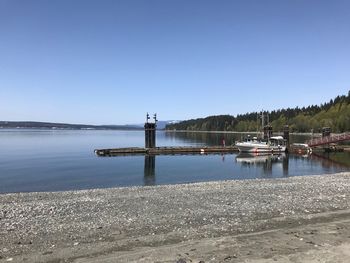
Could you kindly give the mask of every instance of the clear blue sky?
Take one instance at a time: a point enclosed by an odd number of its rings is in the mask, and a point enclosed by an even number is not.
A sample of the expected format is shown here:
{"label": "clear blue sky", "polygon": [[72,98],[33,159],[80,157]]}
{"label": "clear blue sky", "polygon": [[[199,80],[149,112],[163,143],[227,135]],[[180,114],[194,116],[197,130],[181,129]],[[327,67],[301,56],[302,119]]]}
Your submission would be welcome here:
{"label": "clear blue sky", "polygon": [[211,0],[95,0],[0,0],[0,120],[27,120],[95,124],[114,124],[143,123],[147,111],[151,113],[157,112],[160,120],[181,120],[223,114],[234,115],[263,109],[268,110],[324,103],[337,96],[346,94],[350,88],[350,1],[328,0]]}

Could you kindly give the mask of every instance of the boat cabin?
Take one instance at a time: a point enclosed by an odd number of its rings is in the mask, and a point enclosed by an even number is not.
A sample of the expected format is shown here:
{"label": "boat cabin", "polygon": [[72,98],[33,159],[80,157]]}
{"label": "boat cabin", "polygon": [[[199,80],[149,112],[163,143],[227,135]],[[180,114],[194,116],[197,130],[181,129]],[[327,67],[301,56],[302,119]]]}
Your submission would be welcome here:
{"label": "boat cabin", "polygon": [[270,145],[275,146],[285,146],[286,144],[286,139],[285,139],[281,136],[271,136],[269,142],[270,140]]}

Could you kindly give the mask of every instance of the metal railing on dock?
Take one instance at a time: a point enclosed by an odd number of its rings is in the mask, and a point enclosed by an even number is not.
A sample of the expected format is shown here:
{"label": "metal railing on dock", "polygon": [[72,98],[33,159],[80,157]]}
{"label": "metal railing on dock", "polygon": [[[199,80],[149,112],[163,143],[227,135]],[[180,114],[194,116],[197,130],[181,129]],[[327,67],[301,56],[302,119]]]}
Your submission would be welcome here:
{"label": "metal railing on dock", "polygon": [[336,143],[338,142],[350,140],[350,133],[342,133],[344,134],[335,135],[331,135],[323,137],[317,138],[312,139],[306,142],[307,143],[309,147],[313,147],[330,144],[331,143]]}

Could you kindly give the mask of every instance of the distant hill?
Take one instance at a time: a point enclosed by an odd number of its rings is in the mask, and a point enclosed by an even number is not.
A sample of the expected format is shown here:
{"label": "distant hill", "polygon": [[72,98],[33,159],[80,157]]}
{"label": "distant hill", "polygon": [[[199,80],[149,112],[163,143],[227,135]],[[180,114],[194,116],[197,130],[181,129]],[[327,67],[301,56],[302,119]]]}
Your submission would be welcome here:
{"label": "distant hill", "polygon": [[[20,128],[53,129],[84,129],[107,130],[137,130],[144,129],[144,124],[120,125],[92,125],[78,124],[56,123],[45,122],[23,121],[0,121],[0,128]],[[179,121],[157,121],[157,129],[164,129],[168,123],[169,124],[177,123]]]}
{"label": "distant hill", "polygon": [[178,123],[180,121],[176,121],[172,120],[173,121],[158,121],[157,124],[157,129],[165,129],[167,125],[172,124]]}
{"label": "distant hill", "polygon": [[131,125],[91,125],[77,124],[55,123],[45,122],[23,121],[0,121],[0,128],[20,128],[53,129],[84,129],[107,130],[135,130],[142,129],[142,127]]}
{"label": "distant hill", "polygon": [[[157,129],[162,130],[160,129],[165,129],[166,126],[170,124],[174,124],[180,122],[180,121],[173,120],[170,120],[166,121],[157,121]],[[140,124],[133,124],[132,126],[140,128],[143,128],[144,127],[144,123]]]}
{"label": "distant hill", "polygon": [[[327,103],[300,108],[299,107],[275,110],[269,113],[269,119],[274,131],[282,131],[285,124],[290,126],[291,131],[298,132],[308,132],[312,131],[316,132],[320,131],[322,127],[330,127],[333,132],[341,132],[350,131],[350,92],[349,90],[348,95],[338,96]],[[235,131],[239,132],[252,131],[256,131],[258,127],[257,117],[258,112],[249,113],[235,116],[228,115],[208,116],[210,117],[188,120],[173,124],[166,125],[166,129],[171,130],[187,130],[191,131],[195,130],[202,131]]]}

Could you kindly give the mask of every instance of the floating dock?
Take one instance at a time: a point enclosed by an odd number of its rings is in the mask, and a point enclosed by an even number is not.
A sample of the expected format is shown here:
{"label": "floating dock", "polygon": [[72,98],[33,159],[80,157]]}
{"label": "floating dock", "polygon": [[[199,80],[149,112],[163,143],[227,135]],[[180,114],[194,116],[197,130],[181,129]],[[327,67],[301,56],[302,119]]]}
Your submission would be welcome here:
{"label": "floating dock", "polygon": [[180,146],[180,147],[173,146],[175,147],[163,147],[145,148],[137,147],[106,149],[97,149],[94,151],[97,156],[116,156],[139,155],[166,155],[187,154],[214,154],[233,153],[240,152],[236,146],[204,146],[184,147]]}
{"label": "floating dock", "polygon": [[216,154],[231,153],[240,152],[236,146],[177,146],[170,146],[156,147],[156,140],[157,114],[155,113],[153,117],[154,122],[149,122],[150,118],[149,114],[147,112],[146,117],[146,122],[144,126],[145,130],[145,148],[139,147],[118,148],[104,149],[97,149],[94,151],[97,156],[116,156],[139,155],[148,155],[152,156],[157,155],[165,155],[188,154]]}

